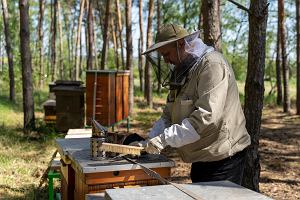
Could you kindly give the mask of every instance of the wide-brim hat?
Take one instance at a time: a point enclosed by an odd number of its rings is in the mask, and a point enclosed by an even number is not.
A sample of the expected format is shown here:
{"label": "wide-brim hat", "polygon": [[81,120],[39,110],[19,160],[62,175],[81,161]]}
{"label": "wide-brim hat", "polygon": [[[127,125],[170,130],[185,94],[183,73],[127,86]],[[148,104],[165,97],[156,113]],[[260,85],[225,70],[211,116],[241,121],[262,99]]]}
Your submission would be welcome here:
{"label": "wide-brim hat", "polygon": [[158,33],[156,37],[155,44],[151,45],[147,50],[142,53],[142,55],[149,53],[158,49],[159,48],[177,41],[184,38],[189,41],[194,39],[199,36],[200,31],[197,31],[190,34],[187,31],[187,30],[180,26],[171,24],[170,25],[166,25],[162,27],[159,33]]}

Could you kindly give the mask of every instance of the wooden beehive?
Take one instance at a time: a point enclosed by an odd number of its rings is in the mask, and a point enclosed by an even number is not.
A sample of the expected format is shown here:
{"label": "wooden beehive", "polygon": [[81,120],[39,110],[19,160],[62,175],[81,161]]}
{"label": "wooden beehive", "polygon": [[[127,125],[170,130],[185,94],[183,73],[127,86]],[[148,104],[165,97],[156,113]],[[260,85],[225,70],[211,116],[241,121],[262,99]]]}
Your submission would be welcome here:
{"label": "wooden beehive", "polygon": [[[98,70],[91,70],[87,71],[86,78],[86,124],[89,125],[91,124],[91,120],[93,117],[93,112],[94,100],[95,98],[95,120],[99,122],[102,125],[107,126],[111,126],[116,123],[128,117],[128,106],[129,76],[129,71]],[[95,77],[97,77],[97,82],[95,85]],[[96,87],[96,92],[93,91]],[[96,95],[94,98],[94,93]]]}
{"label": "wooden beehive", "polygon": [[56,85],[53,89],[56,97],[56,128],[62,132],[66,132],[70,129],[75,128],[84,128],[84,97],[85,87],[82,86],[82,82],[78,81],[77,82],[73,81],[56,81]]}
{"label": "wooden beehive", "polygon": [[55,123],[56,121],[56,101],[52,99],[48,99],[47,101],[43,103],[44,111],[44,119],[45,123]]}

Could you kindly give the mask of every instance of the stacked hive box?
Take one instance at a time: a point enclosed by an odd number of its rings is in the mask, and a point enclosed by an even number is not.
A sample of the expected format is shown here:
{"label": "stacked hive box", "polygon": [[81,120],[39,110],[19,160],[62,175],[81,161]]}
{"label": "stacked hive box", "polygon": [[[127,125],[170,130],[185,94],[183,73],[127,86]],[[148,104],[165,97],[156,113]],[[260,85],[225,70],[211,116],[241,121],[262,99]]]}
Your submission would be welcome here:
{"label": "stacked hive box", "polygon": [[78,81],[63,81],[59,80],[55,82],[55,85],[52,90],[55,94],[56,98],[56,127],[60,132],[66,132],[70,129],[75,128],[84,128],[84,97],[85,87],[83,87],[82,82]]}
{"label": "stacked hive box", "polygon": [[[95,114],[95,120],[101,124],[105,126],[111,126],[116,123],[128,118],[128,101],[129,79],[129,71],[98,70],[91,70],[87,71],[86,78],[86,124],[89,125],[91,124],[91,119],[93,118],[93,114]],[[97,80],[95,83],[95,79]]]}

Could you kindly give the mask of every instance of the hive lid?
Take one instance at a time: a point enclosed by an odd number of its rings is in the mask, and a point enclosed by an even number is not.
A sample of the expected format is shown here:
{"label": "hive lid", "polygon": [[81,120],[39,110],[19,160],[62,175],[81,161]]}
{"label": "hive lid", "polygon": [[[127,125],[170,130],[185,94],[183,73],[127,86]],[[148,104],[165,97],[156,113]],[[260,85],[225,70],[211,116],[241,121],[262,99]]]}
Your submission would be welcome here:
{"label": "hive lid", "polygon": [[86,73],[96,73],[96,72],[100,74],[101,73],[107,74],[112,73],[113,74],[117,72],[116,70],[87,70]]}
{"label": "hive lid", "polygon": [[81,81],[64,80],[56,80],[55,83],[56,86],[62,85],[73,86],[79,86],[83,84],[83,82]]}

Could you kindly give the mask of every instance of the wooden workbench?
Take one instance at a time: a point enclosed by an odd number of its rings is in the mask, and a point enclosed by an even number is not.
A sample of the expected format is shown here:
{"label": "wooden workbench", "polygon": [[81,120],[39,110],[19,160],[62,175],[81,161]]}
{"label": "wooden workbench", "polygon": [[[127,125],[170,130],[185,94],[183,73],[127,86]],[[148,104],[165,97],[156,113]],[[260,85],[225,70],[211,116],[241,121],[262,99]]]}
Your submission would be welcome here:
{"label": "wooden workbench", "polygon": [[[90,151],[90,138],[72,138],[68,139],[56,139],[57,148],[61,156],[61,193],[62,199],[85,199],[85,194],[98,192],[102,192],[106,189],[115,188],[121,188],[134,185],[156,185],[160,183],[150,177],[138,166],[120,158],[116,159],[112,158],[108,158],[100,161],[95,161],[91,160]],[[135,160],[147,167],[152,169],[157,172],[162,176],[166,178],[170,176],[170,169],[174,166],[174,162],[161,155],[145,155]]]}
{"label": "wooden workbench", "polygon": [[[191,184],[180,184],[182,187],[191,191],[200,197],[204,200],[242,200],[271,200],[271,198],[245,188],[241,186],[228,181],[217,181],[213,182],[206,182]],[[139,188],[112,189],[105,190],[105,200],[138,200],[142,199],[161,200],[191,200],[192,198],[187,195],[171,185],[162,185],[158,186],[150,186]],[[95,199],[101,200],[101,197],[87,196],[86,200]]]}

